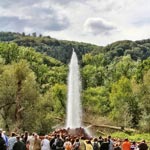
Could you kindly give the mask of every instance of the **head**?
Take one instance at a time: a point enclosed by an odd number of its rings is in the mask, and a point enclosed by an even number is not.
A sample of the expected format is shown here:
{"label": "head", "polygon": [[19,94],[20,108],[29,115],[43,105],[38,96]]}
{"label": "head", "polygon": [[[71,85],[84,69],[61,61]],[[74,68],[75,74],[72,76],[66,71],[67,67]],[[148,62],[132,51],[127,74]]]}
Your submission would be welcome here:
{"label": "head", "polygon": [[34,138],[37,139],[38,139],[38,135],[36,134],[34,134]]}
{"label": "head", "polygon": [[79,142],[79,138],[76,138],[76,142]]}
{"label": "head", "polygon": [[145,140],[142,140],[142,143],[145,143]]}
{"label": "head", "polygon": [[45,139],[48,139],[48,135],[45,135]]}
{"label": "head", "polygon": [[16,136],[16,140],[19,141],[20,141],[20,136],[18,136],[20,135]]}
{"label": "head", "polygon": [[28,131],[25,131],[24,134],[26,138],[28,135]]}
{"label": "head", "polygon": [[128,138],[127,138],[123,141],[128,142]]}
{"label": "head", "polygon": [[97,142],[99,140],[96,138],[94,138],[94,142]]}
{"label": "head", "polygon": [[134,145],[137,143],[134,141],[131,143]]}
{"label": "head", "polygon": [[66,136],[65,141],[69,141],[69,137],[67,137]]}
{"label": "head", "polygon": [[2,131],[3,134],[6,134],[6,131]]}
{"label": "head", "polygon": [[11,135],[12,137],[16,136],[15,132],[12,132]]}
{"label": "head", "polygon": [[87,144],[91,144],[91,140],[89,140],[88,139]]}
{"label": "head", "polygon": [[107,142],[109,140],[106,138],[104,138],[104,142]]}

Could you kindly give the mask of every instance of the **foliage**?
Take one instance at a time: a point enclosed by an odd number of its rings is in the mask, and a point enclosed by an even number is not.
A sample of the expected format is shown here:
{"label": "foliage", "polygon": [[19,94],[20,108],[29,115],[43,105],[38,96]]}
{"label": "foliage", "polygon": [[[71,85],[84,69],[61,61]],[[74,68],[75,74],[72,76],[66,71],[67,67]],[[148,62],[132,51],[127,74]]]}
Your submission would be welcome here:
{"label": "foliage", "polygon": [[150,134],[148,133],[135,133],[129,134],[122,132],[114,132],[114,134],[113,132],[111,136],[113,137],[111,138],[115,137],[113,138],[118,138],[124,140],[126,138],[127,138],[131,141],[141,142],[144,138],[146,142],[150,141]]}
{"label": "foliage", "polygon": [[[149,78],[150,74],[150,39],[138,41],[131,41],[127,40],[115,42],[106,46],[98,46],[90,44],[71,41],[58,40],[48,36],[37,35],[36,33],[29,35],[22,33],[0,32],[0,44],[0,111],[3,127],[7,130],[11,130],[17,127],[21,130],[35,130],[41,134],[48,133],[57,124],[63,123],[65,117],[67,88],[67,80],[68,68],[66,64],[69,63],[73,47],[77,54],[79,59],[79,60],[83,90],[82,91],[82,100],[84,116],[88,114],[92,114],[96,116],[104,117],[111,121],[115,125],[136,128],[144,132],[150,132],[149,124],[150,120],[149,104],[150,102],[149,98],[150,84]],[[17,118],[19,124],[12,122],[16,121],[16,114]],[[21,113],[15,113],[16,110]]]}
{"label": "foliage", "polygon": [[84,91],[83,96],[83,103],[85,111],[90,112],[94,114],[97,113],[95,114],[100,114],[102,116],[107,116],[107,115],[109,111],[109,105],[110,103],[108,99],[108,93],[107,89],[104,88],[106,87],[98,87],[96,88],[88,88],[88,89]]}

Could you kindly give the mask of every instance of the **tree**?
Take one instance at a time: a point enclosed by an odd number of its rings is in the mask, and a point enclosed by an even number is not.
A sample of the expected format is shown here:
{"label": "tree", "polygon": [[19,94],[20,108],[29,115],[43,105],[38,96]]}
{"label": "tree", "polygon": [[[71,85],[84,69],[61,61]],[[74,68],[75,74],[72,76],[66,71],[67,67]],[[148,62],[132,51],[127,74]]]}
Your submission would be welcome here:
{"label": "tree", "polygon": [[113,84],[112,89],[110,95],[110,99],[112,110],[111,114],[111,118],[118,124],[116,125],[122,125],[126,127],[127,126],[134,126],[138,124],[139,113],[138,103],[134,97],[132,90],[132,86],[131,85],[130,80],[125,77],[122,77],[119,81]]}
{"label": "tree", "polygon": [[6,67],[2,73],[1,75],[0,84],[0,100],[2,105],[1,106],[1,114],[4,120],[8,130],[9,130],[9,126],[14,127],[17,132],[23,128],[23,123],[30,119],[27,117],[33,117],[27,115],[30,111],[34,114],[33,112],[36,105],[34,105],[37,100],[39,95],[37,91],[37,87],[35,78],[34,74],[29,67],[29,65],[26,61],[22,60],[18,63],[15,63]]}
{"label": "tree", "polygon": [[150,112],[150,70],[146,71],[148,72],[145,72],[143,79],[143,82],[140,87],[140,92],[139,90],[141,97],[141,99],[139,103],[139,107],[141,108],[142,112],[142,117],[140,122],[140,126],[141,126],[143,130],[150,132],[150,114],[149,116]]}
{"label": "tree", "polygon": [[38,115],[39,113],[38,124],[39,130],[41,134],[47,133],[52,130],[52,127],[57,124],[61,124],[63,122],[57,119],[58,118],[65,118],[66,111],[65,113],[66,107],[66,90],[67,90],[65,85],[63,84],[56,84],[48,90],[47,91],[40,100],[39,104],[38,105]]}
{"label": "tree", "polygon": [[110,104],[109,99],[108,101],[109,95],[108,90],[104,87],[100,87],[92,88],[90,87],[86,89],[83,93],[83,98],[82,96],[84,109],[86,112],[90,112],[94,114],[97,113],[95,114],[100,114],[102,116],[107,116],[110,110]]}
{"label": "tree", "polygon": [[9,125],[12,120],[10,119],[11,109],[14,108],[16,95],[17,89],[16,83],[16,79],[12,69],[11,67],[13,66],[9,65],[11,66],[3,67],[3,70],[1,74],[0,75],[0,113],[4,121],[4,126],[9,132],[10,128]]}

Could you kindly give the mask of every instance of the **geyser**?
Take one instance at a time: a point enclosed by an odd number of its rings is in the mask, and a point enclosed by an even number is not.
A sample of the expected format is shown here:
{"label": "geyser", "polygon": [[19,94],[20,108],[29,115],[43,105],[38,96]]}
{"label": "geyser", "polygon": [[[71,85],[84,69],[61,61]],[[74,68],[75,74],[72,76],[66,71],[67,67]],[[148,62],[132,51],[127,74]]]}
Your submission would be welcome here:
{"label": "geyser", "polygon": [[80,75],[78,61],[77,56],[73,48],[73,51],[71,59],[69,66],[68,83],[68,89],[67,106],[67,113],[66,124],[66,128],[74,129],[79,128],[82,126],[82,108],[80,98],[81,86]]}

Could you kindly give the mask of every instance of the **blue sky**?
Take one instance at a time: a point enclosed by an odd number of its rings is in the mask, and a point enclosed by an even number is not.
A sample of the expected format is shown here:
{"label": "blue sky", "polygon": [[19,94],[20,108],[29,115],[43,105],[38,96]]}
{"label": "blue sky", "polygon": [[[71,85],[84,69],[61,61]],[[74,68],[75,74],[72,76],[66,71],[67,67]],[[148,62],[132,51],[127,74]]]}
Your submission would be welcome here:
{"label": "blue sky", "polygon": [[75,41],[91,43],[99,45],[106,45],[115,41],[122,40],[139,40],[143,39],[150,38],[150,0],[0,0],[0,31],[5,31],[20,32],[31,33],[36,32],[43,35],[50,35],[50,36],[58,39]]}

